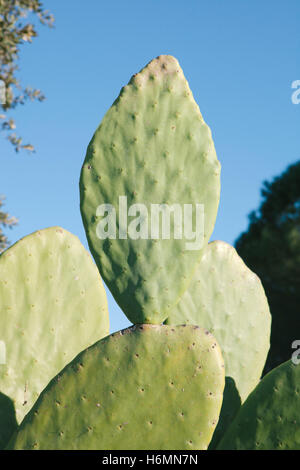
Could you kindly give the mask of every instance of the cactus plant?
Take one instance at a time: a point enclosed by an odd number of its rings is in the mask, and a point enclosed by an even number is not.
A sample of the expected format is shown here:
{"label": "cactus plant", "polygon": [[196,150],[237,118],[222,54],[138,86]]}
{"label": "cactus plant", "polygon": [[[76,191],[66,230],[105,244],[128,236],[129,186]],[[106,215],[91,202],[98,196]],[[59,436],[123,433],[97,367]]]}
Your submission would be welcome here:
{"label": "cactus plant", "polygon": [[226,382],[224,404],[222,411],[222,418],[219,423],[214,438],[216,443],[232,419],[239,407],[258,383],[263,370],[270,344],[270,335],[271,317],[267,300],[259,278],[246,266],[233,247],[223,241],[214,241],[207,246],[195,272],[193,279],[184,295],[166,320],[167,324],[174,325],[186,323],[204,326],[215,335],[221,347],[224,359],[226,372]]}
{"label": "cactus plant", "polygon": [[19,449],[101,449],[107,450],[146,449],[206,449],[216,425],[221,407],[224,384],[224,365],[220,349],[212,335],[207,331],[195,326],[136,325],[105,338],[80,354],[49,384],[25,419],[10,443],[8,448]]}
{"label": "cactus plant", "polygon": [[229,449],[234,450],[300,450],[300,367],[289,360],[268,373],[257,386],[240,409],[236,417],[218,446],[218,449],[223,450]]}
{"label": "cactus plant", "polygon": [[[18,421],[29,411],[7,445],[8,449],[119,449],[176,450],[217,448],[225,449],[300,449],[299,419],[300,370],[290,360],[259,381],[269,347],[271,317],[263,288],[257,276],[249,270],[231,245],[218,241],[208,244],[218,209],[220,186],[220,170],[209,128],[204,122],[177,60],[170,56],[159,56],[133,77],[105,116],[88,147],[80,178],[81,213],[91,251],[103,277],[118,303],[134,326],[101,339],[108,331],[106,300],[99,273],[76,238],[58,227],[41,231],[23,239],[0,257],[2,315],[0,329],[8,349],[9,366],[0,370],[0,434],[7,427],[6,439],[17,426],[12,411],[15,403]],[[204,237],[191,241],[194,227],[183,235],[175,215],[179,211],[184,222],[197,221],[198,208],[204,206]],[[160,211],[164,221],[164,233],[159,230]],[[178,206],[191,208],[187,218]],[[168,219],[173,209],[174,215],[168,228]],[[52,377],[37,400],[38,394]]]}
{"label": "cactus plant", "polygon": [[[220,165],[217,159],[210,129],[205,123],[177,61],[173,56],[160,56],[152,61],[129,81],[105,116],[90,142],[82,169],[80,183],[81,211],[89,246],[102,276],[122,310],[133,323],[162,323],[168,316],[167,312],[174,306],[186,288],[214,226],[219,201],[220,185]],[[163,211],[166,218],[174,208],[178,220],[183,217],[182,208],[192,211],[183,230],[188,231],[188,224],[194,219],[194,227],[198,216],[198,227],[199,240],[193,242],[180,233],[183,224],[176,225],[171,219],[170,233],[166,230],[164,240],[159,232],[159,210]],[[201,212],[204,205],[204,233],[200,232]]]}
{"label": "cactus plant", "polygon": [[[99,273],[89,254],[74,235],[59,227],[51,227],[26,236],[4,252],[0,258],[0,339],[6,350],[6,360],[0,366],[0,389],[1,395],[0,412],[5,418],[0,421],[0,440],[1,446],[5,445],[13,426],[6,423],[20,423],[25,415],[29,411],[43,389],[54,376],[83,349],[109,333],[109,325],[106,295]],[[12,414],[15,407],[16,420]]]}

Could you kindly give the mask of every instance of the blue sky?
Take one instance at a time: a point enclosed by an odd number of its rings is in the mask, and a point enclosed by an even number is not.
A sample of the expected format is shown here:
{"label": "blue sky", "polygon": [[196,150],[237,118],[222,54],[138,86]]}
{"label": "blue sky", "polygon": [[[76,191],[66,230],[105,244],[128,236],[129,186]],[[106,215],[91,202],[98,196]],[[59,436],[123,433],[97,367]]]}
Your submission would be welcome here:
{"label": "blue sky", "polygon": [[[212,239],[222,239],[232,244],[241,232],[247,228],[249,212],[259,206],[261,182],[280,174],[287,166],[300,158],[299,138],[300,106],[291,102],[291,83],[300,78],[300,0],[279,1],[275,0],[185,0],[112,1],[45,0],[43,5],[55,15],[55,29],[38,26],[39,37],[21,49],[20,76],[24,85],[28,84],[42,89],[48,99],[43,103],[31,103],[15,111],[13,115],[24,140],[34,144],[37,151],[34,155],[16,154],[9,143],[0,138],[1,171],[0,178],[0,193],[6,196],[6,209],[19,219],[19,225],[7,234],[12,242],[40,228],[59,225],[77,235],[87,248],[87,244],[80,216],[78,183],[80,170],[90,138],[107,110],[131,76],[159,54],[172,54],[178,59],[206,121],[211,128],[218,156],[222,166],[220,208]],[[130,324],[109,295],[111,332]]]}

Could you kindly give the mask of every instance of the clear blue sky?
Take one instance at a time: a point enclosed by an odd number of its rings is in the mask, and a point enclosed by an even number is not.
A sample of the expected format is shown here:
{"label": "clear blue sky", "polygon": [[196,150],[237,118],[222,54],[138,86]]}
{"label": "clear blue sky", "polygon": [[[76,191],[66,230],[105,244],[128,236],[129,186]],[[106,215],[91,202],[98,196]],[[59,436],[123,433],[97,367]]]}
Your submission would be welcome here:
{"label": "clear blue sky", "polygon": [[[53,0],[44,0],[44,6],[52,11],[56,20],[54,30],[39,25],[39,37],[30,45],[23,45],[21,52],[20,73],[23,83],[41,88],[47,97],[46,102],[28,104],[14,113],[19,131],[27,141],[35,145],[37,152],[33,155],[22,154],[16,155],[8,142],[0,138],[1,169],[0,180],[0,193],[7,195],[6,209],[19,219],[19,226],[8,233],[12,242],[38,229],[54,225],[59,225],[76,234],[87,247],[79,209],[78,183],[80,170],[90,138],[107,110],[131,76],[158,54],[172,54],[179,60],[204,118],[211,128],[222,170],[221,202],[213,239],[221,239],[233,244],[235,239],[248,225],[247,214],[259,205],[261,182],[281,173],[288,164],[300,159],[300,105],[291,104],[291,82],[300,78],[300,1],[254,0],[153,0],[143,1]],[[130,324],[109,295],[111,332]]]}

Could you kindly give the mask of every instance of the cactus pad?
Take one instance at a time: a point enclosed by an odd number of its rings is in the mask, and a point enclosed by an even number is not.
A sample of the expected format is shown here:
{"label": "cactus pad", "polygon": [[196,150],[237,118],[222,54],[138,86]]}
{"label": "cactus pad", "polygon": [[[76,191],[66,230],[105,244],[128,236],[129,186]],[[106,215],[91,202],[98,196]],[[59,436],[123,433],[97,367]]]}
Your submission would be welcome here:
{"label": "cactus pad", "polygon": [[111,335],[98,342],[77,356],[45,389],[9,444],[9,448],[20,449],[78,449],[123,450],[206,449],[208,445],[217,422],[221,406],[224,383],[224,365],[220,350],[213,336],[207,331],[196,326],[182,326],[174,327],[147,324],[134,326]]}
{"label": "cactus pad", "polygon": [[[171,56],[159,56],[132,78],[107,113],[94,135],[88,147],[80,178],[81,213],[90,248],[103,278],[122,310],[133,323],[161,323],[168,317],[168,312],[184,292],[213,230],[219,202],[220,188],[220,167],[209,128],[204,121],[177,60]],[[110,204],[115,212],[116,232],[106,236],[98,231],[104,219],[103,204]],[[152,212],[154,204],[170,216],[170,232],[166,231],[164,236],[159,230],[162,225]],[[184,209],[189,221],[193,221],[193,230],[199,234],[198,246],[186,238],[184,230],[188,227],[188,222],[184,223]],[[196,203],[204,207],[204,229],[202,239],[200,230],[196,229]],[[177,226],[171,214],[177,204]],[[158,229],[151,230],[151,224]],[[179,215],[181,211],[182,224]]]}
{"label": "cactus pad", "polygon": [[180,301],[167,319],[166,324],[188,324],[201,325],[208,329],[216,338],[220,345],[224,359],[226,374],[234,380],[242,401],[244,401],[257,384],[261,376],[269,348],[269,343],[271,319],[268,303],[261,283],[258,277],[248,269],[233,247],[224,242],[216,241],[208,245],[194,275],[192,282]]}
{"label": "cactus pad", "polygon": [[247,450],[300,450],[300,365],[294,365],[291,360],[282,364],[267,374],[257,386],[242,406],[235,419],[220,443],[218,449]]}
{"label": "cactus pad", "polygon": [[269,348],[271,318],[267,300],[259,278],[248,269],[233,247],[224,242],[216,241],[208,245],[201,260],[196,269],[193,280],[177,305],[172,311],[166,323],[174,325],[183,323],[201,325],[208,329],[216,338],[220,345],[224,359],[227,380],[224,395],[224,405],[216,433],[220,434],[214,440],[218,439],[240,406],[257,384],[261,376]]}
{"label": "cactus pad", "polygon": [[[82,350],[108,334],[109,327],[106,294],[98,271],[89,254],[81,244],[77,237],[59,227],[51,227],[26,236],[4,252],[0,258],[0,339],[6,347],[6,359],[4,364],[0,364],[0,395],[9,398],[15,407],[17,421],[20,422],[36,400],[43,389],[56,374]],[[0,424],[0,435],[3,446],[7,429]]]}

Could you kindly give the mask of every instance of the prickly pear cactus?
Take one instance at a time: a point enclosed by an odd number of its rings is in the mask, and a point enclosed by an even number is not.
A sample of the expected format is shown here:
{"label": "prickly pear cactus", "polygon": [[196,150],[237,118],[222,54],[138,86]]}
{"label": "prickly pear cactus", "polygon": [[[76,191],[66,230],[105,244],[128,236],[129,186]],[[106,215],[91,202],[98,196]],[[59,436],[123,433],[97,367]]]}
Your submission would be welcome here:
{"label": "prickly pear cactus", "polygon": [[217,449],[248,450],[300,450],[300,365],[294,365],[291,360],[282,364],[267,374],[257,386],[243,405],[219,445]]}
{"label": "prickly pear cactus", "polygon": [[[90,142],[82,169],[80,183],[81,212],[90,248],[102,276],[122,310],[133,323],[162,323],[185,290],[213,230],[219,202],[220,188],[220,169],[209,127],[205,123],[177,60],[171,56],[160,56],[152,61],[129,81],[105,116]],[[159,222],[160,210],[166,222],[164,236],[160,231]],[[176,213],[176,224],[171,215]],[[168,228],[168,217],[170,217],[170,232]],[[204,208],[204,232],[202,225]],[[193,219],[194,225],[188,226]],[[198,239],[193,239],[196,232]]]}
{"label": "prickly pear cactus", "polygon": [[185,293],[177,305],[171,312],[166,323],[173,325],[186,323],[200,325],[210,330],[219,342],[225,362],[226,378],[224,405],[220,422],[216,431],[219,438],[239,407],[240,403],[244,401],[257,384],[261,376],[269,348],[271,320],[268,304],[262,285],[258,277],[248,269],[233,247],[224,242],[216,241],[209,244],[206,248],[203,256],[197,267],[193,279]]}
{"label": "prickly pear cactus", "polygon": [[3,253],[0,258],[0,340],[5,349],[5,360],[0,362],[0,416],[4,417],[0,423],[0,445],[4,444],[15,424],[19,423],[30,409],[43,389],[54,376],[83,349],[109,333],[109,325],[106,296],[103,284],[97,269],[89,254],[74,235],[59,227],[52,227],[34,233],[22,239]]}
{"label": "prickly pear cactus", "polygon": [[220,350],[213,336],[206,330],[193,326],[136,325],[105,338],[83,352],[56,377],[51,381],[21,425],[19,430],[9,444],[9,448],[20,449],[90,449],[112,450],[155,449],[159,450],[172,449],[206,449],[209,443],[217,422],[221,406],[224,383],[224,365]]}

